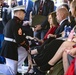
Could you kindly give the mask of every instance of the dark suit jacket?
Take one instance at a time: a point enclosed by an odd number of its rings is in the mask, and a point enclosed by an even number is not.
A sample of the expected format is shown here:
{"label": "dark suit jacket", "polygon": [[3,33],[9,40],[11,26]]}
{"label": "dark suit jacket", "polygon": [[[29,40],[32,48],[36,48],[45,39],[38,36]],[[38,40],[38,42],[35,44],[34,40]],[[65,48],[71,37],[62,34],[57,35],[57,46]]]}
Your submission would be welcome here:
{"label": "dark suit jacket", "polygon": [[68,21],[68,19],[65,19],[57,29],[56,28],[55,34],[59,36],[62,31],[63,33],[64,27],[65,25],[69,26],[70,24]]}
{"label": "dark suit jacket", "polygon": [[[54,11],[54,2],[49,0],[47,2],[46,0],[43,6],[43,7],[42,11],[43,9],[42,15],[47,16],[48,14],[49,13],[53,11]],[[39,10],[40,2],[40,0],[36,0],[38,1],[35,1],[33,9],[33,15],[37,15]]]}

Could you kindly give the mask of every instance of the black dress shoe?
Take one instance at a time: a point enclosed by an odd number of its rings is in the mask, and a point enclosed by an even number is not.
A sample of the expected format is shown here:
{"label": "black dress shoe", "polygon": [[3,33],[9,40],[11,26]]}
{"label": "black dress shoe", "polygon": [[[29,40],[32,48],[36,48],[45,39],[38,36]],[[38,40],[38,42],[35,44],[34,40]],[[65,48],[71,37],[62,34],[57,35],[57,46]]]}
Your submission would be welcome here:
{"label": "black dress shoe", "polygon": [[17,74],[15,75],[22,75],[22,74],[17,72]]}
{"label": "black dress shoe", "polygon": [[38,70],[42,72],[47,72],[49,70],[51,70],[49,69],[55,65],[49,65],[48,63],[40,67],[38,67]]}

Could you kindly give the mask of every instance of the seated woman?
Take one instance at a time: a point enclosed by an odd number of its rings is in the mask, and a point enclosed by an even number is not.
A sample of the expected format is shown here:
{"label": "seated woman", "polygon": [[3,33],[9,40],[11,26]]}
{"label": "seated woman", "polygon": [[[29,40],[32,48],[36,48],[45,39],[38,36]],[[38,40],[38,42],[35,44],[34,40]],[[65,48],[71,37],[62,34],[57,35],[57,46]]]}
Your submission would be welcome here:
{"label": "seated woman", "polygon": [[57,29],[59,25],[56,18],[56,12],[51,12],[53,13],[49,13],[48,17],[48,21],[50,25],[50,28],[46,34],[44,38],[45,39],[39,40],[39,39],[35,37],[34,38],[32,37],[27,36],[29,37],[25,37],[30,41],[31,41],[31,43],[30,47],[33,47],[38,46],[42,44],[44,45],[45,43],[43,42],[47,40],[49,35],[53,35],[54,34],[56,29]]}
{"label": "seated woman", "polygon": [[[70,62],[72,61],[71,59],[73,59],[74,57],[76,57],[76,39],[73,40],[75,41],[75,45],[66,49],[63,54],[63,66],[64,66],[64,73],[66,73],[67,70],[69,66],[69,62],[68,59],[70,59]],[[71,12],[73,17],[76,18],[76,1],[75,0],[74,1],[72,1],[71,5],[70,5]],[[68,57],[68,53],[72,58],[70,59],[70,57]],[[75,21],[76,22],[76,20]],[[68,57],[68,58],[67,57]]]}
{"label": "seated woman", "polygon": [[[56,29],[57,29],[58,25],[58,23],[56,17],[56,12],[53,12],[49,14],[48,17],[48,21],[50,25],[50,28],[44,37],[44,39],[42,40],[40,40],[36,38],[42,45],[39,47],[39,46],[36,48],[43,48],[44,45],[53,39],[55,38],[51,38],[50,40],[49,36],[50,38],[50,35],[54,34]],[[35,54],[34,51],[33,49],[33,54]],[[44,41],[45,41],[45,42],[44,43]],[[32,52],[31,53],[32,55]]]}
{"label": "seated woman", "polygon": [[53,12],[49,14],[48,17],[48,21],[50,25],[50,28],[42,40],[40,40],[36,38],[40,43],[42,43],[49,38],[49,35],[54,34],[56,29],[57,29],[58,25],[59,25],[56,18],[56,12]]}

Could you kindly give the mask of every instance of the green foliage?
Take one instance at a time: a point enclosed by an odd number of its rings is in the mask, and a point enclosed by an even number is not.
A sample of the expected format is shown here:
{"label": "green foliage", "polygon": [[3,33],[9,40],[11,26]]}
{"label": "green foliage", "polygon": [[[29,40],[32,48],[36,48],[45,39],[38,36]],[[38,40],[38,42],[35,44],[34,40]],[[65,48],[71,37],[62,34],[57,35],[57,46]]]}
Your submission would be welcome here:
{"label": "green foliage", "polygon": [[32,0],[34,2],[37,0]]}

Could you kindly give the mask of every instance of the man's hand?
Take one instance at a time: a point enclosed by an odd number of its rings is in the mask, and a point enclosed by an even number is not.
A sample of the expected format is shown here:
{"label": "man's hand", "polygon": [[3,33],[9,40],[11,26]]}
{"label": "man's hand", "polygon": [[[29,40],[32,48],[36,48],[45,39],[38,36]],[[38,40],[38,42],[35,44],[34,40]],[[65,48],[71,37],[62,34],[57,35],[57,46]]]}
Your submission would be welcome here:
{"label": "man's hand", "polygon": [[48,38],[52,37],[56,37],[56,35],[50,34],[46,37]]}
{"label": "man's hand", "polygon": [[42,30],[40,29],[42,28],[41,25],[36,25],[34,29],[34,31]]}

